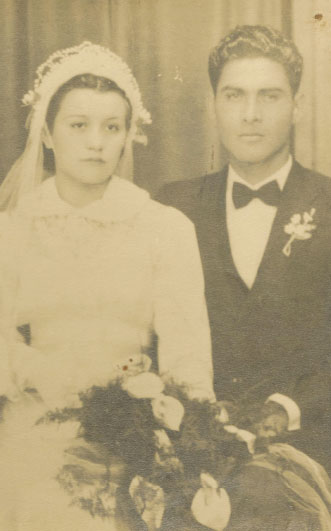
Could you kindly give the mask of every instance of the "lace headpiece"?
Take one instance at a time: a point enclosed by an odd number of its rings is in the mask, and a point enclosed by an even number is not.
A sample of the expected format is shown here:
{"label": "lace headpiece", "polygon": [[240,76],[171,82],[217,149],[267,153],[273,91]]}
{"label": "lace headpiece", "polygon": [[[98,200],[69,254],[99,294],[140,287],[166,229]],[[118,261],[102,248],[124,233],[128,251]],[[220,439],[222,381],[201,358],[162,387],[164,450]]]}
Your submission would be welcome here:
{"label": "lace headpiece", "polygon": [[128,66],[119,56],[102,46],[86,41],[80,45],[55,52],[37,70],[37,76],[34,83],[34,89],[25,94],[22,101],[24,105],[31,105],[32,109],[27,122],[29,130],[28,138],[25,150],[21,157],[15,163],[6,177],[0,189],[0,208],[16,205],[19,195],[30,191],[43,180],[43,164],[42,133],[45,122],[49,104],[52,97],[62,85],[77,75],[90,74],[107,78],[114,82],[124,91],[132,107],[132,116],[124,158],[131,159],[131,141],[146,143],[146,137],[141,133],[140,125],[152,123],[150,115],[143,105],[139,88],[137,82]]}

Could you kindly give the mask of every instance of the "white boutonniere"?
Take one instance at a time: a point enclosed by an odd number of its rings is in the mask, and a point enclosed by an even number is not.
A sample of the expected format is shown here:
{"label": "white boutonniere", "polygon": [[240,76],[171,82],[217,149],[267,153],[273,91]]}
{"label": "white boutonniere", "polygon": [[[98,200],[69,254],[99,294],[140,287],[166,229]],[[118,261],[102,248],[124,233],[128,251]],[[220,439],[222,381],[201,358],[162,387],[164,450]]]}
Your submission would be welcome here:
{"label": "white boutonniere", "polygon": [[316,229],[316,225],[312,224],[313,219],[316,209],[312,208],[310,212],[305,212],[301,215],[302,214],[294,214],[291,218],[290,223],[286,224],[284,228],[285,233],[289,234],[290,237],[282,251],[288,258],[290,256],[291,252],[292,243],[296,240],[305,240],[311,238],[313,229]]}

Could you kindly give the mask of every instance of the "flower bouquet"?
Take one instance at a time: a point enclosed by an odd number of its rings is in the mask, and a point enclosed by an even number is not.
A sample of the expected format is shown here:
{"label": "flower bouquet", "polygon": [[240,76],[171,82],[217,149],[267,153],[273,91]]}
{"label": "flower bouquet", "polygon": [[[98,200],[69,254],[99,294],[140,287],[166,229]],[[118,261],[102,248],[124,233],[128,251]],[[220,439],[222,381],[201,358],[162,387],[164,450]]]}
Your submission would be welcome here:
{"label": "flower bouquet", "polygon": [[[77,445],[66,449],[63,466],[57,478],[70,497],[72,504],[78,505],[97,519],[117,515],[132,529],[147,529],[151,531],[162,528],[173,529],[201,529],[199,522],[205,525],[204,516],[200,516],[201,497],[212,495],[224,513],[224,526],[228,522],[230,514],[229,503],[221,486],[229,474],[250,459],[250,434],[229,424],[229,413],[223,405],[205,400],[190,399],[188,389],[173,382],[164,383],[158,375],[151,371],[151,361],[146,355],[129,361],[106,386],[94,386],[80,394],[81,407],[67,408],[50,412],[38,422],[58,422],[77,421],[80,427]],[[233,407],[231,423],[239,412]]]}
{"label": "flower bouquet", "polygon": [[232,511],[228,490],[234,479],[246,474],[254,467],[255,471],[272,470],[289,500],[297,499],[299,512],[309,503],[308,515],[321,513],[321,520],[327,520],[323,502],[316,496],[316,507],[311,508],[312,490],[318,484],[325,500],[329,495],[324,472],[319,465],[287,443],[290,433],[286,429],[286,415],[279,404],[267,403],[262,406],[259,402],[211,402],[206,399],[191,399],[189,389],[172,381],[165,382],[151,370],[151,361],[146,355],[131,359],[117,370],[107,385],[93,386],[80,394],[78,406],[48,412],[38,423],[78,423],[80,429],[74,443],[64,452],[63,463],[57,475],[57,481],[67,493],[71,503],[90,513],[96,519],[118,518],[128,530],[147,531],[177,529],[183,531],[210,529],[221,531],[227,527]]}

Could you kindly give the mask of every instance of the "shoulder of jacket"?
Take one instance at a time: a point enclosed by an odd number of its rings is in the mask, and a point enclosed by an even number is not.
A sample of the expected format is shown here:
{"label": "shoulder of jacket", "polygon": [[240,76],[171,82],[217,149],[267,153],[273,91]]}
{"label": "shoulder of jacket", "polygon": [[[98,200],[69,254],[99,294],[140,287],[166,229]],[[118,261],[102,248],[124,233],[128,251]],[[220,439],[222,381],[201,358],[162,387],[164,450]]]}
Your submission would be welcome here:
{"label": "shoulder of jacket", "polygon": [[191,179],[185,180],[179,180],[167,183],[163,186],[161,188],[158,193],[163,191],[170,192],[177,192],[182,190],[185,191],[191,190],[193,191],[201,189],[204,185],[216,181],[220,178],[220,172],[215,172],[217,173],[208,174]]}
{"label": "shoulder of jacket", "polygon": [[155,198],[158,201],[165,204],[171,205],[181,210],[190,217],[192,213],[203,196],[211,190],[217,187],[222,177],[222,172],[209,174],[190,180],[178,181],[166,184],[158,193]]}
{"label": "shoulder of jacket", "polygon": [[326,175],[311,169],[305,167],[296,161],[295,162],[296,168],[296,172],[301,174],[304,177],[311,181],[312,185],[319,187],[327,193],[331,193],[331,177],[327,176]]}

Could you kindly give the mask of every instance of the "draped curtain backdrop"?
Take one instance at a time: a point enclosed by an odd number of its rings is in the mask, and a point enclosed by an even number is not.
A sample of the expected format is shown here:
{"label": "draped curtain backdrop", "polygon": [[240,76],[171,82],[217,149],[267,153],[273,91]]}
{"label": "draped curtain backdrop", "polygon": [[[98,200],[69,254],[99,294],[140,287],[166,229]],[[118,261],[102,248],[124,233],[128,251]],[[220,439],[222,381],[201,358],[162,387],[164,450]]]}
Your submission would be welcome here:
{"label": "draped curtain backdrop", "polygon": [[57,49],[76,45],[86,40],[108,46],[127,61],[137,78],[145,104],[153,115],[153,124],[145,129],[150,139],[147,148],[137,146],[135,153],[135,182],[153,192],[167,181],[194,177],[216,169],[226,161],[218,145],[213,114],[213,99],[207,75],[207,62],[210,48],[236,24],[270,24],[295,39],[305,59],[305,74],[303,88],[306,97],[304,119],[295,132],[294,147],[299,160],[311,167],[331,175],[331,151],[328,145],[328,134],[331,129],[331,115],[328,111],[329,85],[331,78],[330,48],[331,44],[331,13],[330,0],[42,0],[0,0],[0,17],[3,22],[0,38],[0,70],[2,78],[0,97],[1,129],[0,179],[2,179],[24,146],[25,136],[24,125],[28,111],[19,102],[24,93],[31,88],[36,67]]}

